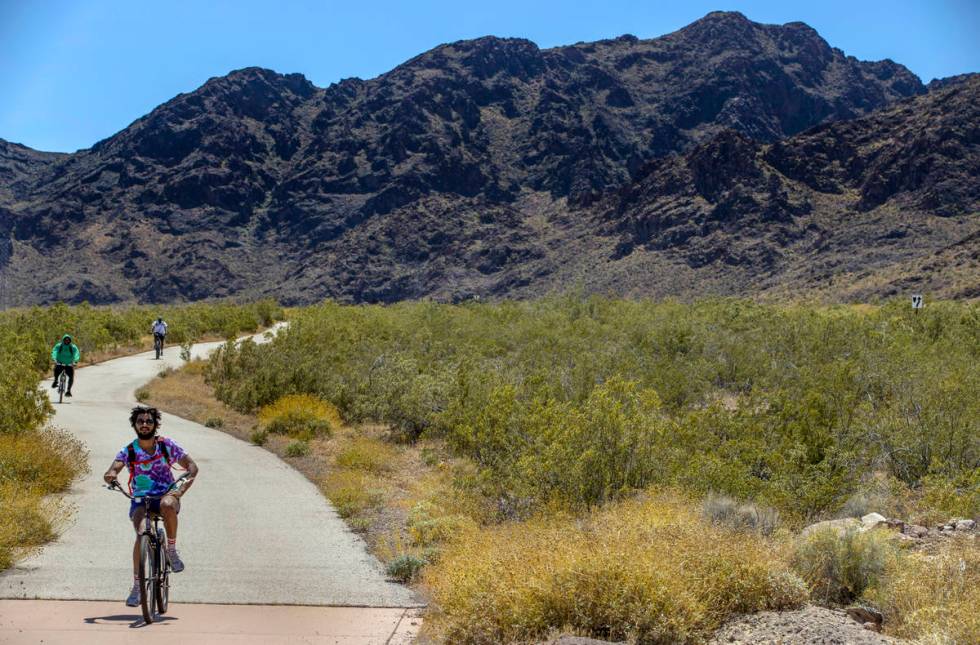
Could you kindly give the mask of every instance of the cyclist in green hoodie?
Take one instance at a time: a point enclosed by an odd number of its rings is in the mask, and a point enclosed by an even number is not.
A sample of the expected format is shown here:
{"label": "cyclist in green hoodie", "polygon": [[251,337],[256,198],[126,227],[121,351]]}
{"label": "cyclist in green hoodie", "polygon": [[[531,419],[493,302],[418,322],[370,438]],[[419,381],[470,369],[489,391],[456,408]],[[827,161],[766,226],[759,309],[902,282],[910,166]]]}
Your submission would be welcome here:
{"label": "cyclist in green hoodie", "polygon": [[59,377],[63,370],[68,376],[68,383],[67,390],[65,394],[68,398],[72,396],[71,390],[74,380],[74,365],[78,363],[80,358],[80,353],[78,347],[73,343],[72,338],[69,334],[65,334],[60,342],[56,343],[53,348],[51,354],[52,359],[55,363],[54,374],[54,380],[52,384],[52,388],[57,388]]}

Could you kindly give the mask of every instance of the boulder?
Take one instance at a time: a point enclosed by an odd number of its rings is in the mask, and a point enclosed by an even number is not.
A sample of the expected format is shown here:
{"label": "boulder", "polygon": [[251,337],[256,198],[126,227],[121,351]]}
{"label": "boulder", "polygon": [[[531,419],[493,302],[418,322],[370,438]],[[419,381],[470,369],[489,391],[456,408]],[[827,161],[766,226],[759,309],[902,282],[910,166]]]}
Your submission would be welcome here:
{"label": "boulder", "polygon": [[976,527],[976,521],[969,519],[960,519],[955,521],[955,530],[960,531],[973,531]]}
{"label": "boulder", "polygon": [[855,518],[843,518],[838,519],[823,521],[812,524],[803,529],[800,534],[800,538],[803,539],[814,533],[829,529],[834,531],[839,535],[843,535],[850,530],[865,530],[864,526],[861,521]]}
{"label": "boulder", "polygon": [[873,512],[862,517],[861,522],[865,529],[872,529],[882,525],[887,526],[888,522],[887,518],[877,513]]}

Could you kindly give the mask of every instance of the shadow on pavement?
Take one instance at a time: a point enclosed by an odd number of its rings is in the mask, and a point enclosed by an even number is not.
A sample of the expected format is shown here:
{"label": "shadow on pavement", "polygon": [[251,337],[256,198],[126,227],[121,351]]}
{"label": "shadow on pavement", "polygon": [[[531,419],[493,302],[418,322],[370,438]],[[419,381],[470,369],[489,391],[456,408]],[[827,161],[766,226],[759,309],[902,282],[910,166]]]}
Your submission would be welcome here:
{"label": "shadow on pavement", "polygon": [[[120,614],[105,616],[85,618],[84,621],[87,624],[108,624],[122,622],[130,622],[129,628],[139,628],[149,626],[144,621],[141,614],[136,613],[134,614]],[[167,616],[155,615],[154,619],[154,623],[162,623],[177,620],[175,617]]]}

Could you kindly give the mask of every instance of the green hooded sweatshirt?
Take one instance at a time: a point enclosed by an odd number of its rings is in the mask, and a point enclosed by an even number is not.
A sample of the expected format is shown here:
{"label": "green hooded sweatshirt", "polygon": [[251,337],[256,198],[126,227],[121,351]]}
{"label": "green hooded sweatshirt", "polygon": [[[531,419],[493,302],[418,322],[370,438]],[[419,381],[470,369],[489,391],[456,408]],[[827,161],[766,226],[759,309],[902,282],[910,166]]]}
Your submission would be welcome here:
{"label": "green hooded sweatshirt", "polygon": [[70,365],[78,362],[80,357],[80,353],[77,345],[73,343],[67,347],[64,342],[66,339],[70,340],[73,338],[67,334],[63,336],[62,341],[55,344],[51,353],[52,360],[58,363]]}

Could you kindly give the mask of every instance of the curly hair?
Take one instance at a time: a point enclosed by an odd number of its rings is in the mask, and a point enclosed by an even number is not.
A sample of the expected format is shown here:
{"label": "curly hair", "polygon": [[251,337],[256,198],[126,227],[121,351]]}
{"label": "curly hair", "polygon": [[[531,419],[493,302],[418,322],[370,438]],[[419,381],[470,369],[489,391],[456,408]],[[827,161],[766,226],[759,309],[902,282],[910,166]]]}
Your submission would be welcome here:
{"label": "curly hair", "polygon": [[137,420],[139,416],[147,414],[151,415],[153,419],[155,428],[159,428],[161,421],[161,415],[158,409],[154,407],[137,406],[132,409],[129,419],[131,425],[135,430]]}

